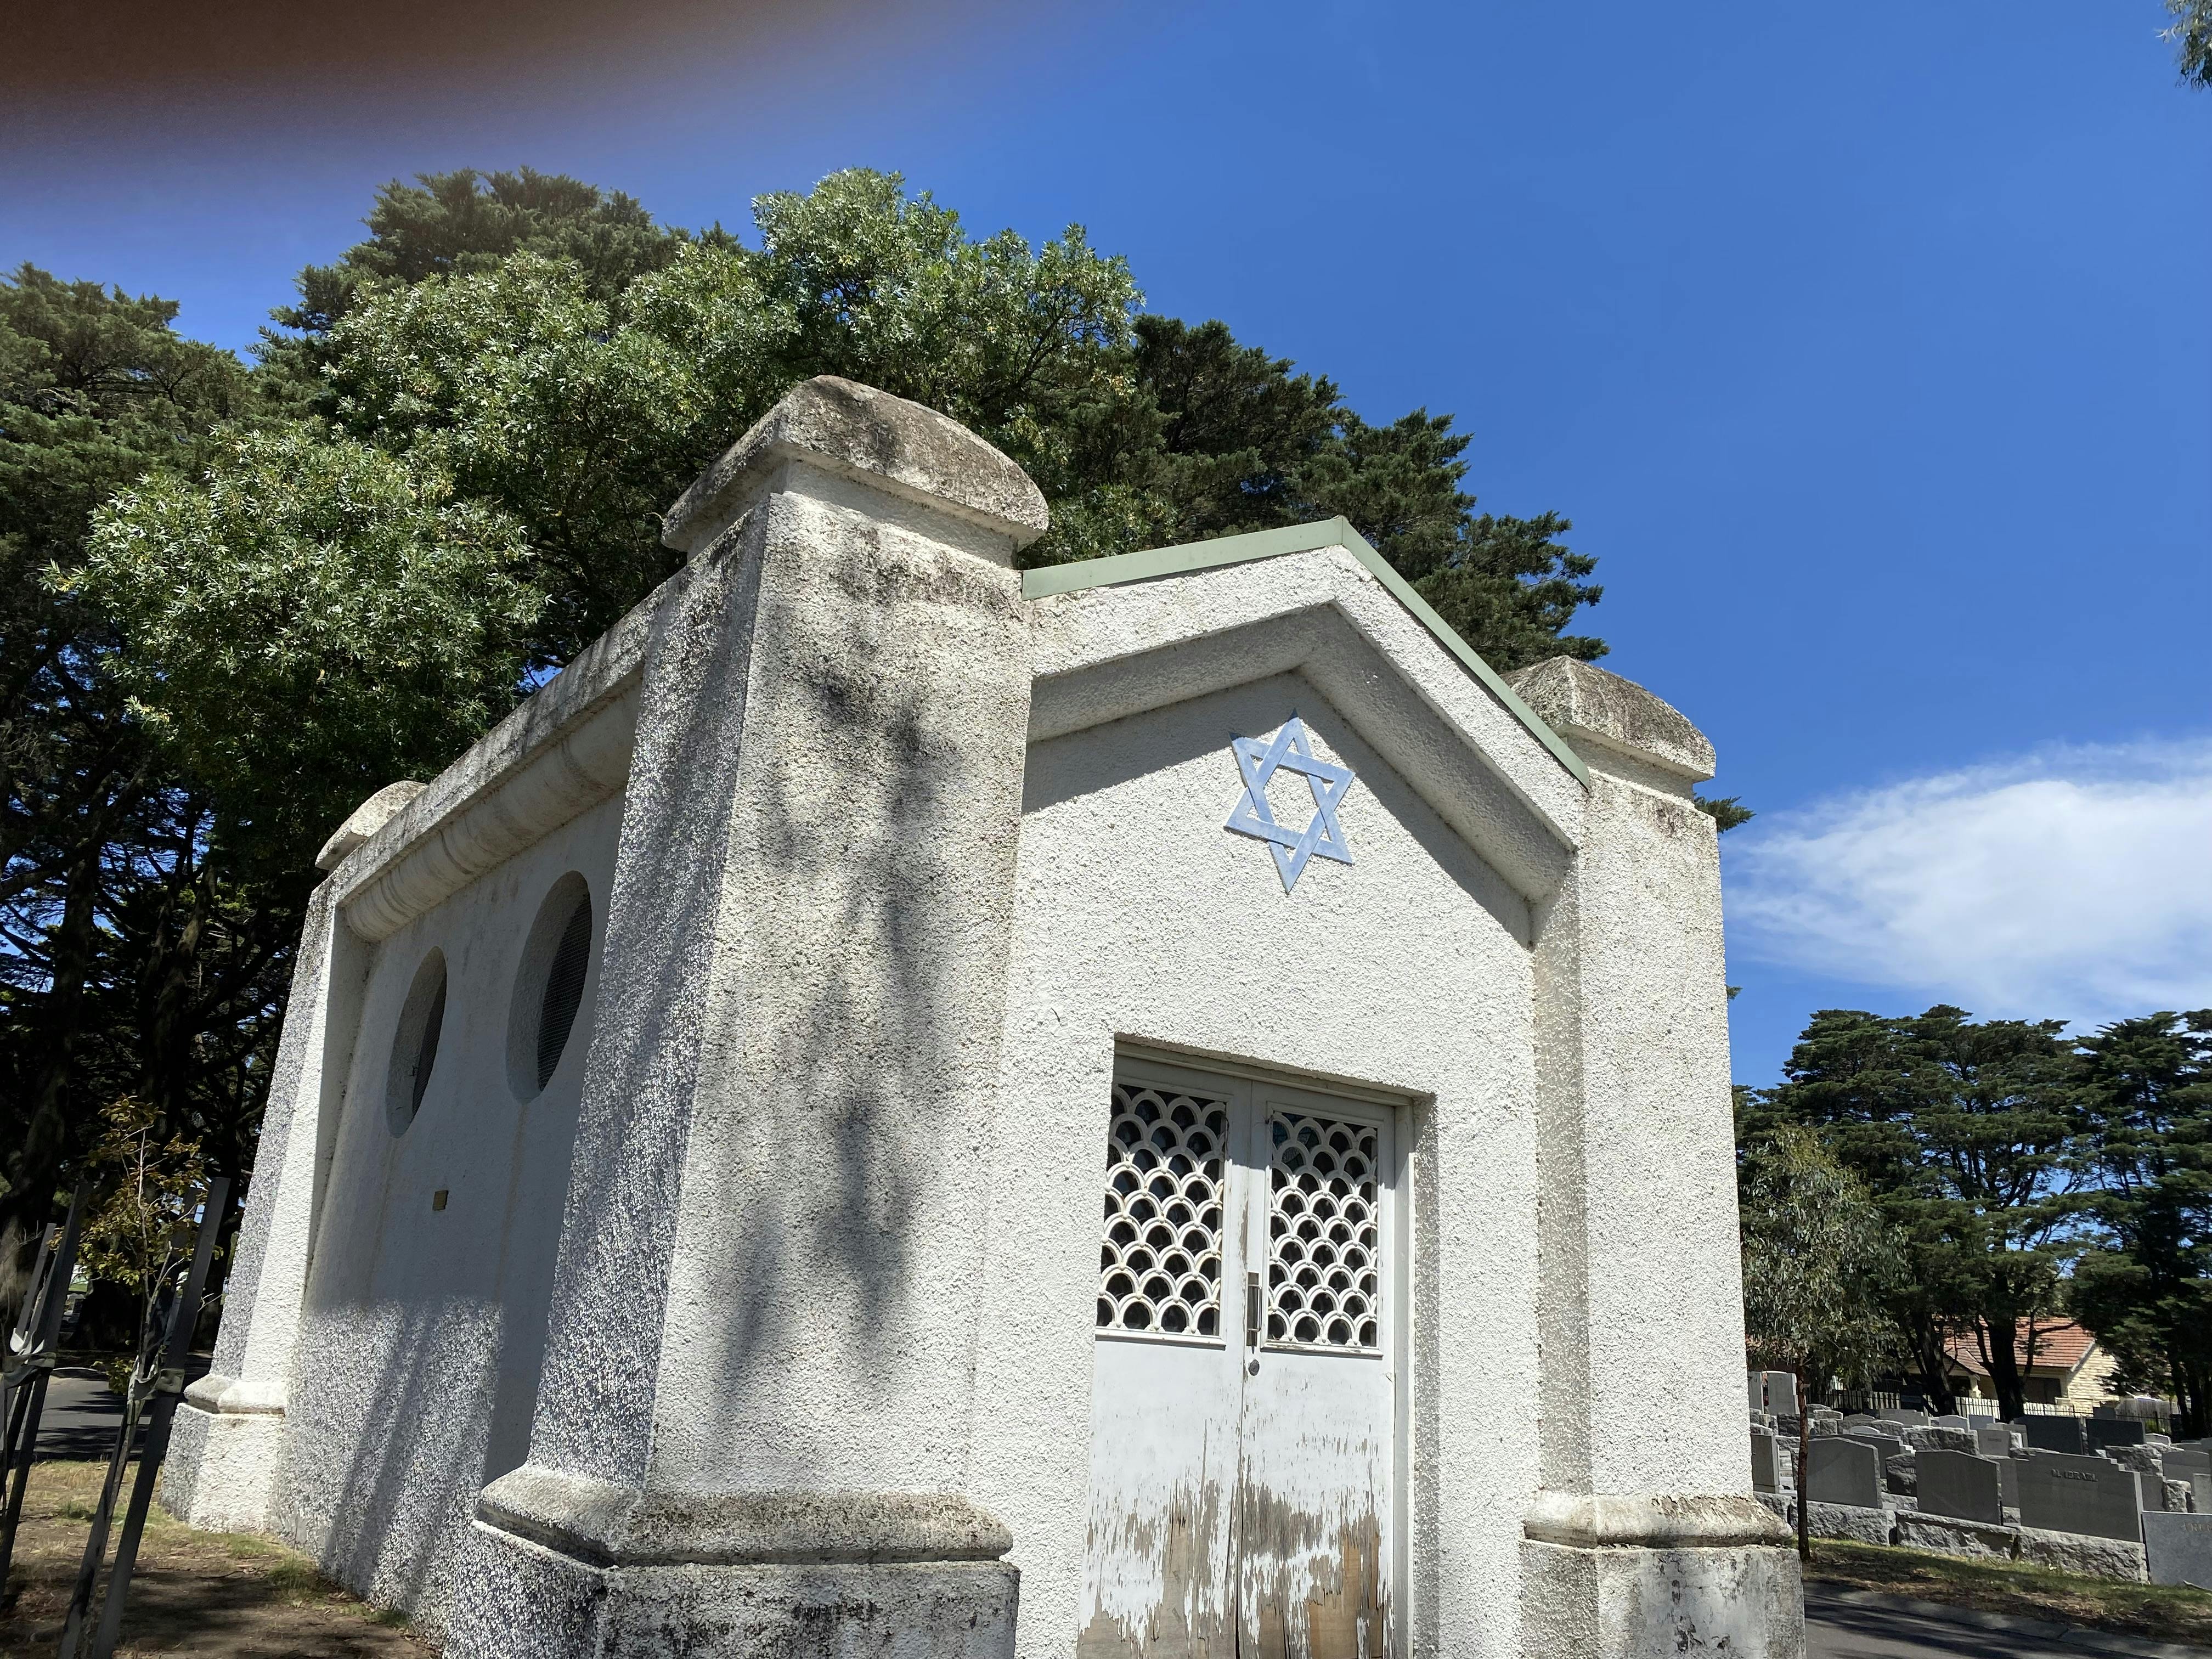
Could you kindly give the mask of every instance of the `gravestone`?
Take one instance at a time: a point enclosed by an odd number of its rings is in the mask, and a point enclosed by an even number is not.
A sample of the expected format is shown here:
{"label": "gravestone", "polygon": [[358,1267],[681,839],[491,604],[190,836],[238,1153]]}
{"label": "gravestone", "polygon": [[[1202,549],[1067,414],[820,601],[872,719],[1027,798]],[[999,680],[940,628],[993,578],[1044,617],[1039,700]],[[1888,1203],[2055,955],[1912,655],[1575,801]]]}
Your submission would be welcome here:
{"label": "gravestone", "polygon": [[2141,1541],[2143,1501],[2141,1476],[2099,1457],[2045,1453],[2019,1466],[2021,1524],[2043,1530]]}
{"label": "gravestone", "polygon": [[2196,1510],[2199,1513],[2212,1513],[2212,1474],[2198,1473],[2192,1477]]}
{"label": "gravestone", "polygon": [[1908,1443],[1896,1435],[1871,1429],[1846,1430],[1846,1437],[1875,1446],[1884,1462],[1909,1450]]}
{"label": "gravestone", "polygon": [[1878,1415],[1881,1419],[1911,1426],[1923,1426],[1930,1420],[1927,1412],[1916,1409],[1900,1407],[1882,1411]]}
{"label": "gravestone", "polygon": [[2092,1417],[2083,1422],[2088,1449],[2094,1452],[2109,1446],[2140,1446],[2145,1443],[2144,1426],[2140,1419],[2104,1419]]}
{"label": "gravestone", "polygon": [[1779,1416],[1798,1416],[1799,1409],[1796,1376],[1790,1372],[1768,1371],[1764,1374],[1766,1410]]}
{"label": "gravestone", "polygon": [[2021,1503],[2020,1474],[2021,1461],[2010,1455],[1994,1460],[1998,1474],[2002,1502],[2006,1508],[2017,1511]]}
{"label": "gravestone", "polygon": [[1997,1462],[1972,1454],[1939,1449],[1921,1451],[1917,1461],[1917,1496],[1920,1512],[1996,1525],[2004,1524],[2003,1501]]}
{"label": "gravestone", "polygon": [[2166,1479],[2187,1480],[2200,1474],[2212,1474],[2212,1454],[2189,1450],[2176,1447],[2163,1447],[2157,1449],[2162,1473]]}
{"label": "gravestone", "polygon": [[2080,1455],[2087,1449],[2080,1419],[2068,1416],[2028,1415],[2016,1420],[2014,1425],[2021,1431],[2026,1446],[2032,1450],[2074,1455]]}
{"label": "gravestone", "polygon": [[1930,1426],[1964,1430],[1973,1426],[1968,1419],[1963,1415],[1951,1414],[1934,1416],[1930,1420]]}
{"label": "gravestone", "polygon": [[1870,1426],[1879,1423],[1881,1419],[1870,1414],[1863,1413],[1847,1413],[1842,1419],[1844,1431],[1848,1432],[1856,1427]]}
{"label": "gravestone", "polygon": [[2155,1513],[2142,1516],[2143,1540],[2150,1583],[2212,1589],[2212,1514]]}
{"label": "gravestone", "polygon": [[1996,1457],[2009,1457],[2013,1449],[2011,1431],[2004,1425],[1981,1425],[1975,1430],[1976,1449],[1981,1455]]}
{"label": "gravestone", "polygon": [[1765,1372],[1754,1370],[1747,1370],[1747,1409],[1753,1413],[1761,1413],[1765,1410],[1764,1382]]}
{"label": "gravestone", "polygon": [[1879,1508],[1882,1503],[1883,1480],[1881,1454],[1875,1447],[1855,1437],[1825,1437],[1812,1441],[1808,1448],[1807,1497],[1814,1503],[1844,1504],[1863,1508]]}
{"label": "gravestone", "polygon": [[1751,1458],[1753,1486],[1755,1491],[1771,1492],[1780,1491],[1778,1449],[1775,1435],[1760,1430],[1754,1430],[1751,1436]]}

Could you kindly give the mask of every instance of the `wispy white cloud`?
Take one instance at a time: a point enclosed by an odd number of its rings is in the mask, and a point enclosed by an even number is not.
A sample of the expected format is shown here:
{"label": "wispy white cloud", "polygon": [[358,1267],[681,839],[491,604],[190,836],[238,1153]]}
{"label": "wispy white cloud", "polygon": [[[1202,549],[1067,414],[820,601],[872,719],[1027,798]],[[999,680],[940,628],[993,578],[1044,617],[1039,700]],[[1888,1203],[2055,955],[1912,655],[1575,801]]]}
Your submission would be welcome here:
{"label": "wispy white cloud", "polygon": [[1732,950],[1739,960],[1762,960],[1961,1005],[1984,1016],[2066,1018],[2081,1029],[2126,1013],[2212,1006],[2212,738],[2186,742],[2057,750],[1836,797],[1747,826],[1723,842]]}

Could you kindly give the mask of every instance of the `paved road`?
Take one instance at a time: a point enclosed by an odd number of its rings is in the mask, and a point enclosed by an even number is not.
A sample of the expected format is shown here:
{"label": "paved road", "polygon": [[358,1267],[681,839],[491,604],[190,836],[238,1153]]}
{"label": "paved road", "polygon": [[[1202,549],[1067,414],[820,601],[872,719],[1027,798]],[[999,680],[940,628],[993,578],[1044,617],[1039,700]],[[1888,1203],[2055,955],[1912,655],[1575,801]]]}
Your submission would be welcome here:
{"label": "paved road", "polygon": [[2009,1632],[1992,1631],[1942,1619],[1844,1602],[1817,1584],[1808,1584],[1805,1595],[1808,1659],[2087,1659],[2089,1650],[2080,1645]]}
{"label": "paved road", "polygon": [[123,1409],[123,1401],[108,1389],[103,1374],[92,1369],[58,1368],[50,1382],[38,1437],[39,1455],[51,1457],[89,1458],[105,1456],[112,1450]]}

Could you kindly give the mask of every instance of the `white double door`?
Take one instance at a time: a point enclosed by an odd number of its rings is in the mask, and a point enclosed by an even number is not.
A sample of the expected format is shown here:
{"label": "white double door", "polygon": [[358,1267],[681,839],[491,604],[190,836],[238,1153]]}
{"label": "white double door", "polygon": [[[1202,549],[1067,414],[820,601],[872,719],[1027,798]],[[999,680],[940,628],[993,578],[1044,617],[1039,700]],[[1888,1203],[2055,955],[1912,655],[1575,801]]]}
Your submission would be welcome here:
{"label": "white double door", "polygon": [[1402,1650],[1392,1631],[1396,1531],[1399,1168],[1394,1109],[1261,1080],[1127,1062],[1117,1070],[1107,1149],[1094,1368],[1088,1558],[1079,1659],[1370,1659]]}

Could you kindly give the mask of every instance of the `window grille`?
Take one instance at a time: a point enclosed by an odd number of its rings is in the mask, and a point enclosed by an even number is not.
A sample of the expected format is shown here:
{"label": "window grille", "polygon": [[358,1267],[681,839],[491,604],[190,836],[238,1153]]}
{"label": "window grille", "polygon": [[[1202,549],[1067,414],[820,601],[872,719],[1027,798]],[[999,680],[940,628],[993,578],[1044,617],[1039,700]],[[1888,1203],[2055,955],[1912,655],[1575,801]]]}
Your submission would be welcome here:
{"label": "window grille", "polygon": [[1109,1139],[1097,1325],[1100,1329],[1147,1335],[1218,1339],[1224,1156],[1230,1112],[1226,1100],[1116,1082]]}
{"label": "window grille", "polygon": [[1379,1352],[1380,1244],[1376,1129],[1373,1125],[1279,1109],[1270,1114],[1270,1255],[1267,1300],[1267,1340],[1270,1344]]}

